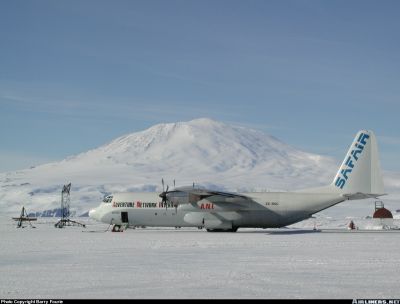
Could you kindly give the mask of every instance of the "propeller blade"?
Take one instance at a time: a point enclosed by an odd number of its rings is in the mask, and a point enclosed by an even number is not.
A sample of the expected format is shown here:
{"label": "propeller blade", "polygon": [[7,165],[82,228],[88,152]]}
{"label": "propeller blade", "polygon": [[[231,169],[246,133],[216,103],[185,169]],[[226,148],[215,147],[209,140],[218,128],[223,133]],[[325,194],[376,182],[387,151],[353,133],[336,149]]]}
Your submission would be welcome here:
{"label": "propeller blade", "polygon": [[169,185],[167,185],[164,197],[164,201],[166,209],[167,211],[167,195],[169,187]]}

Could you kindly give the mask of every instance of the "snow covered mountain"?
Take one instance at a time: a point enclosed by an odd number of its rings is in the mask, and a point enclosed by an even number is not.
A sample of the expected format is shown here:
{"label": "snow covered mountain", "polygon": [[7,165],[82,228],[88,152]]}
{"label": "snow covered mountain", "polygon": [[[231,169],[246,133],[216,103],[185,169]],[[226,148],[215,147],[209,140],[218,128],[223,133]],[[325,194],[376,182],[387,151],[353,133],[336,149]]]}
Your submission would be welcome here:
{"label": "snow covered mountain", "polygon": [[92,207],[97,206],[105,194],[118,191],[161,191],[161,178],[171,187],[175,179],[177,187],[194,183],[217,189],[233,191],[261,191],[299,189],[331,183],[340,161],[334,159],[298,150],[261,131],[226,124],[209,119],[203,118],[190,121],[156,125],[144,131],[122,136],[103,146],[58,162],[46,164],[25,170],[0,174],[0,207],[3,212],[17,213],[23,204],[30,212],[59,208],[62,185],[72,182],[71,195],[71,206],[78,214],[83,213]]}

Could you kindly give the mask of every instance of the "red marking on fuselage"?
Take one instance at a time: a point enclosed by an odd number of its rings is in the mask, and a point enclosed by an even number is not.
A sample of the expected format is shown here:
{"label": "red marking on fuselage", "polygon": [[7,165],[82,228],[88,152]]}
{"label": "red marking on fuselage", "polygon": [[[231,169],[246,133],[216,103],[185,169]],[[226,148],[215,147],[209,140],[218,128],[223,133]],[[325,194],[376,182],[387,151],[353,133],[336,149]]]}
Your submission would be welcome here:
{"label": "red marking on fuselage", "polygon": [[200,209],[214,209],[214,207],[213,203],[202,203],[200,207]]}

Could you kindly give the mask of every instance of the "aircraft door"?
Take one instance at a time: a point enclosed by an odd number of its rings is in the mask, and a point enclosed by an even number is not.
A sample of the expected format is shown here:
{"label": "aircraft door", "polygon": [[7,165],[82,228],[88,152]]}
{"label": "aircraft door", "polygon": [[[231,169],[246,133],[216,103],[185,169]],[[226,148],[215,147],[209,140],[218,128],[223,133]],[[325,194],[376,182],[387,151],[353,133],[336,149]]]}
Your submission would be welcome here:
{"label": "aircraft door", "polygon": [[122,223],[129,223],[128,214],[128,212],[121,212],[121,219]]}

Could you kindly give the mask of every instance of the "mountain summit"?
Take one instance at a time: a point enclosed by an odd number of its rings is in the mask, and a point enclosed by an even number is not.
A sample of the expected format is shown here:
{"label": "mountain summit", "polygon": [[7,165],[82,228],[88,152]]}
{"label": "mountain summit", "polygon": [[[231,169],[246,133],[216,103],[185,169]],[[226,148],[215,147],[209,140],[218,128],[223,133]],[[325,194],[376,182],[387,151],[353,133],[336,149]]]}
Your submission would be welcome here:
{"label": "mountain summit", "polygon": [[[268,176],[268,171],[277,174],[301,175],[304,170],[313,168],[317,170],[323,162],[329,163],[329,159],[321,156],[300,151],[263,132],[243,127],[233,126],[205,118],[201,118],[187,122],[182,122],[156,125],[144,131],[121,136],[110,143],[99,148],[79,155],[68,160],[67,163],[104,164],[119,166],[127,166],[132,174],[151,177],[151,172],[167,174],[167,176],[182,175],[196,181],[199,174],[207,180],[213,180],[212,176],[207,177],[206,175],[225,174],[231,173],[236,176],[240,173],[247,175],[251,172]],[[114,183],[118,181],[113,177]],[[175,177],[180,180],[180,176]]]}
{"label": "mountain summit", "polygon": [[193,182],[215,188],[233,191],[237,191],[297,189],[325,184],[332,180],[336,170],[336,163],[333,159],[298,150],[261,131],[223,123],[206,118],[201,118],[190,121],[155,125],[147,130],[122,136],[103,146],[60,161],[25,170],[0,174],[0,201],[11,207],[18,201],[15,211],[19,209],[22,202],[31,209],[44,209],[59,205],[59,194],[64,183],[72,182],[71,196],[72,206],[85,210],[98,204],[105,193],[120,191],[161,191],[161,179],[164,178],[171,188],[174,179],[179,187]]}

